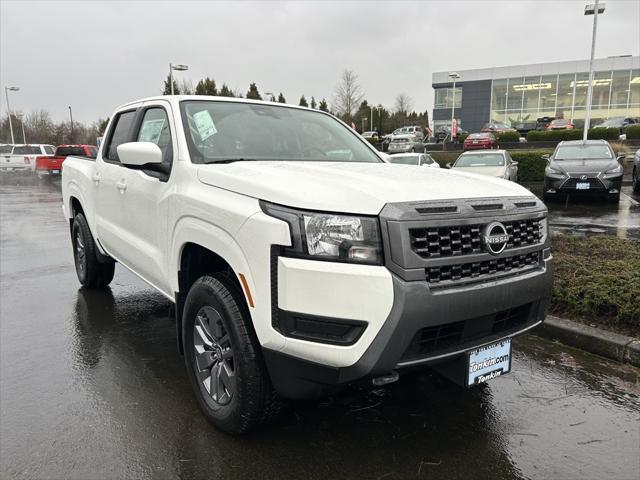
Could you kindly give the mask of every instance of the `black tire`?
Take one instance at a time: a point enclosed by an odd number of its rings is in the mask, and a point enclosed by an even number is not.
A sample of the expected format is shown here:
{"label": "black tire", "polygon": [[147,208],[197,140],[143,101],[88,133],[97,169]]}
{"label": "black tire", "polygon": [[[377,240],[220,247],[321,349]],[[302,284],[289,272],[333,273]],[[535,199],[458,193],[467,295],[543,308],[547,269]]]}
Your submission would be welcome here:
{"label": "black tire", "polygon": [[634,167],[632,178],[633,186],[633,192],[636,193],[640,193],[640,169]]}
{"label": "black tire", "polygon": [[72,242],[76,271],[79,282],[85,287],[89,289],[99,289],[107,287],[114,277],[115,265],[113,261],[102,263],[98,261],[95,243],[87,222],[83,214],[78,212],[73,221],[72,232]]}
{"label": "black tire", "polygon": [[607,200],[611,203],[619,203],[620,199],[620,192],[619,192],[615,194],[609,194],[607,198]]}
{"label": "black tire", "polygon": [[[273,388],[264,363],[260,346],[253,328],[243,294],[232,279],[222,274],[201,276],[192,286],[185,301],[183,320],[183,343],[186,367],[199,406],[207,419],[219,429],[232,434],[244,433],[259,425],[267,423],[277,417],[281,411],[282,403]],[[213,382],[214,374],[218,381]]]}

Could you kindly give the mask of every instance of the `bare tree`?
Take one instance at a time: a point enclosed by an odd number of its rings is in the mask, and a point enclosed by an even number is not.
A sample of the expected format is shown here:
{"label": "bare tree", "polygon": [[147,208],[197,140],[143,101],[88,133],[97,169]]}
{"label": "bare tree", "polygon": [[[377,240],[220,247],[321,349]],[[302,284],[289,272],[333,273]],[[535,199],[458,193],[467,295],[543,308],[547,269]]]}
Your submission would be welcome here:
{"label": "bare tree", "polygon": [[395,102],[395,112],[403,114],[406,116],[412,108],[413,101],[406,93],[401,93],[397,95]]}
{"label": "bare tree", "polygon": [[188,95],[193,95],[195,90],[193,86],[193,84],[191,80],[187,79],[183,79],[179,85],[179,89],[181,94]]}
{"label": "bare tree", "polygon": [[333,108],[341,117],[350,119],[365,95],[364,94],[358,82],[358,76],[352,70],[344,70],[338,84],[335,89],[334,93]]}

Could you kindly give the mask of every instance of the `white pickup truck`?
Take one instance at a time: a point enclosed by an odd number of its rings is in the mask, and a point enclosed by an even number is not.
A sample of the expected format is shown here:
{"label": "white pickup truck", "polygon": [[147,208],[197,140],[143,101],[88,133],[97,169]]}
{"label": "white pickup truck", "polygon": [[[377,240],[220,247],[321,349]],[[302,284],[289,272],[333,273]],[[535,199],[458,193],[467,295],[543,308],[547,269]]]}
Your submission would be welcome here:
{"label": "white pickup truck", "polygon": [[196,397],[206,417],[222,430],[239,434],[277,414],[283,398],[297,399],[325,393],[339,386],[363,380],[380,386],[396,380],[399,372],[410,367],[435,368],[458,383],[469,387],[508,372],[511,367],[511,338],[539,324],[544,319],[553,279],[545,205],[526,189],[510,181],[452,171],[386,163],[371,145],[333,115],[312,109],[247,100],[211,97],[174,96],[145,99],[124,105],[114,112],[96,160],[68,157],[63,165],[63,211],[69,222],[78,278],[85,288],[104,288],[111,282],[117,261],[176,304],[177,338]]}

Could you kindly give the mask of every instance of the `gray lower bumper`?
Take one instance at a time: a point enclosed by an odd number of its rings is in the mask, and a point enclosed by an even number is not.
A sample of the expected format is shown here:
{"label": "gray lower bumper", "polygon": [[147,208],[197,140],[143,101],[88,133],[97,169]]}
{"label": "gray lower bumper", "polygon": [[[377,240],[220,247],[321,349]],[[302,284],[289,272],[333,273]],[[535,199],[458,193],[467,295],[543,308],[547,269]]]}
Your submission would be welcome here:
{"label": "gray lower bumper", "polygon": [[[290,398],[304,398],[322,393],[327,386],[349,383],[365,378],[380,376],[399,368],[431,364],[456,359],[466,351],[497,339],[515,336],[537,325],[544,319],[550,296],[553,278],[552,261],[548,258],[539,268],[520,275],[468,286],[447,288],[432,291],[426,282],[405,281],[393,275],[394,304],[385,324],[360,360],[350,367],[336,368],[309,362],[266,349],[264,355],[274,387],[283,396]],[[508,313],[517,309],[522,317],[510,328],[496,329],[495,324],[503,317],[508,319]],[[433,331],[447,332],[448,338],[443,338],[442,345],[429,345],[425,352],[423,336],[427,333],[426,342],[432,337],[437,338]],[[460,334],[450,335],[453,329]]]}

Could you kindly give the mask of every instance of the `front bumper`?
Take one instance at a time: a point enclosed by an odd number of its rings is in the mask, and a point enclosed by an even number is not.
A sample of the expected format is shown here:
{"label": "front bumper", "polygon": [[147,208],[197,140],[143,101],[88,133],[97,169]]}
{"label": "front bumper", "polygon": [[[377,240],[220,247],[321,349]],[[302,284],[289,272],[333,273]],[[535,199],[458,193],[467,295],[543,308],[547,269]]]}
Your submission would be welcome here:
{"label": "front bumper", "polygon": [[[392,273],[393,305],[383,324],[362,355],[355,363],[344,367],[336,367],[303,359],[296,356],[264,348],[263,353],[274,387],[282,397],[297,399],[323,394],[329,388],[387,374],[397,369],[419,366],[426,366],[459,359],[466,351],[502,338],[513,337],[543,322],[550,297],[553,274],[551,255],[547,255],[538,268],[519,275],[486,282],[440,289],[431,289],[426,281],[406,281]],[[338,324],[342,319],[331,319]]]}
{"label": "front bumper", "polygon": [[[609,178],[605,178],[603,174],[599,174],[582,178],[579,176],[569,176],[562,177],[545,175],[544,182],[544,192],[548,194],[603,194],[610,193],[615,194],[620,192],[623,175]],[[589,189],[577,189],[577,183],[589,183]]]}

